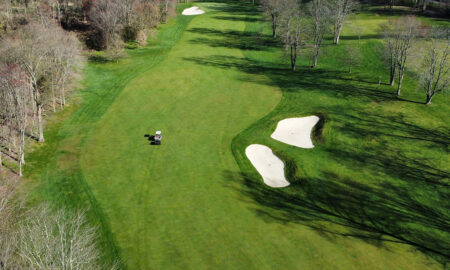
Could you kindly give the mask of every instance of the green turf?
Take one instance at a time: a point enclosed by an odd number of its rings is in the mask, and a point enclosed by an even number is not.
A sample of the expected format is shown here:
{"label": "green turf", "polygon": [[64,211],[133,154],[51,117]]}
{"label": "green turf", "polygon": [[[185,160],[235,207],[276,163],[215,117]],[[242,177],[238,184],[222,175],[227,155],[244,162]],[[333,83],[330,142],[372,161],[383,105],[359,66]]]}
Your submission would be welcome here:
{"label": "green turf", "polygon": [[[120,256],[127,269],[439,269],[448,249],[448,196],[448,97],[438,95],[430,107],[410,101],[423,101],[423,94],[414,91],[414,81],[406,79],[403,101],[394,99],[394,89],[383,85],[379,89],[375,82],[387,73],[375,56],[380,44],[376,39],[375,28],[387,17],[364,12],[353,17],[351,23],[364,23],[367,30],[360,46],[363,53],[363,65],[350,75],[339,59],[344,46],[359,43],[352,33],[344,32],[341,45],[333,48],[328,40],[317,70],[306,69],[307,61],[303,56],[297,72],[292,74],[286,61],[280,58],[281,50],[267,35],[261,34],[258,14],[250,3],[198,3],[207,14],[193,17],[180,16],[163,27],[146,48],[129,51],[130,57],[117,63],[90,63],[86,71],[85,87],[81,93],[82,101],[60,115],[49,127],[46,144],[31,154],[27,175],[40,180],[39,198],[52,200],[55,204],[78,208],[90,206],[89,219],[101,227],[106,261]],[[242,153],[249,143],[262,143],[270,146],[289,162],[291,187],[284,189],[272,189],[265,186]],[[307,150],[294,148],[272,140],[269,136],[277,121],[286,117],[316,114],[326,118],[323,129],[315,131],[316,148]],[[163,130],[162,146],[151,146],[144,135]]]}

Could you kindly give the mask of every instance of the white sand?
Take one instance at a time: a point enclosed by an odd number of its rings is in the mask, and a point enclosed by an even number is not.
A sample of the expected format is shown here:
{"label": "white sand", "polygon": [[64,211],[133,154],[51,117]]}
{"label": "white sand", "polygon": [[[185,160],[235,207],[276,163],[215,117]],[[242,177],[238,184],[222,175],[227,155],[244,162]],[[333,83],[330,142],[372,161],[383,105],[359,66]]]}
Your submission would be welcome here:
{"label": "white sand", "polygon": [[306,117],[290,118],[279,121],[275,131],[272,133],[271,137],[276,140],[280,141],[287,144],[303,148],[312,148],[314,147],[313,143],[311,139],[311,134],[312,128],[316,125],[320,118],[316,116],[310,116]]}
{"label": "white sand", "polygon": [[188,8],[183,10],[182,15],[198,15],[203,14],[206,12],[200,9],[196,6],[192,6],[194,7]]}
{"label": "white sand", "polygon": [[245,152],[250,161],[263,178],[264,183],[269,186],[274,188],[285,187],[291,184],[286,180],[284,172],[284,165],[283,161],[273,154],[272,150],[268,147],[263,145],[257,144],[252,144],[246,148]]}

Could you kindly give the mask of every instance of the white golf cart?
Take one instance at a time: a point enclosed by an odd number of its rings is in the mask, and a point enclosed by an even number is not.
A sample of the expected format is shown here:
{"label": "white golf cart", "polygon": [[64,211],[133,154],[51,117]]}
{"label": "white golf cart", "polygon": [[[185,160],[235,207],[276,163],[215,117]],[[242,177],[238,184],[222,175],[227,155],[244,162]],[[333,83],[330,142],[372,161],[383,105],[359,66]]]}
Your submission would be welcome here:
{"label": "white golf cart", "polygon": [[161,144],[162,136],[162,132],[160,131],[156,131],[155,135],[154,140],[155,145],[159,145]]}

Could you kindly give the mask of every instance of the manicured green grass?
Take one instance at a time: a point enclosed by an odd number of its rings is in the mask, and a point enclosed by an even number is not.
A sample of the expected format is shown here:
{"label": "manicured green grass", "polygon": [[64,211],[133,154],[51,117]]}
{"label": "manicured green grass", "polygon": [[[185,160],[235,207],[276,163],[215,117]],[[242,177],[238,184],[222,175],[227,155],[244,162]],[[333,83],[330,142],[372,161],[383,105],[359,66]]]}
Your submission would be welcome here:
{"label": "manicured green grass", "polygon": [[[345,33],[340,46],[331,46],[328,40],[317,70],[307,68],[307,60],[302,57],[298,72],[291,72],[287,62],[280,58],[281,49],[265,35],[260,34],[259,15],[249,3],[206,3],[197,3],[207,13],[193,17],[180,16],[162,28],[148,47],[130,51],[130,57],[117,63],[90,63],[86,71],[85,87],[81,93],[82,101],[64,113],[48,128],[47,143],[31,154],[27,175],[40,180],[36,198],[49,200],[59,205],[77,208],[90,207],[89,219],[102,228],[102,244],[107,252],[104,260],[111,261],[119,255],[127,269],[439,269],[448,249],[448,196],[448,97],[438,95],[431,106],[409,102],[423,100],[421,93],[413,91],[415,83],[407,79],[403,100],[396,100],[390,87],[376,84],[378,77],[387,75],[376,56],[380,44],[372,32],[379,20],[370,20],[370,14],[355,15],[351,21],[358,23],[358,16],[363,17],[369,33],[360,44],[364,56],[362,66],[349,75],[339,59],[344,46],[359,43],[351,34]],[[284,189],[267,188],[243,154],[249,143],[264,143],[288,160],[292,185]],[[317,114],[325,118],[323,129],[315,131],[316,148],[305,150],[278,143],[269,137],[277,121],[286,117]],[[163,145],[150,145],[145,135],[163,130]]]}

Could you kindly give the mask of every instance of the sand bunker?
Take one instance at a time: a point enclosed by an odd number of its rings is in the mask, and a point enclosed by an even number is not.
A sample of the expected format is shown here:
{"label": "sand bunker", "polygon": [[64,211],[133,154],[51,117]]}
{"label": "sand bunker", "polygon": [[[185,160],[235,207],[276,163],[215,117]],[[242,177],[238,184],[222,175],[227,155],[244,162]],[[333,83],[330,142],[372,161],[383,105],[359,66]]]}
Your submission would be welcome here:
{"label": "sand bunker", "polygon": [[188,8],[183,10],[182,15],[197,15],[204,14],[205,12],[197,7],[198,6],[194,6],[190,8]]}
{"label": "sand bunker", "polygon": [[246,148],[245,152],[250,161],[263,178],[264,183],[269,186],[277,188],[282,187],[287,187],[290,183],[286,180],[284,172],[284,165],[283,161],[273,154],[272,150],[268,147],[263,145],[257,144],[252,144]]}
{"label": "sand bunker", "polygon": [[279,121],[276,130],[272,133],[271,137],[276,140],[280,141],[287,144],[303,148],[313,148],[314,146],[310,136],[313,127],[318,122],[320,118],[316,116],[309,116],[307,117],[290,118]]}

